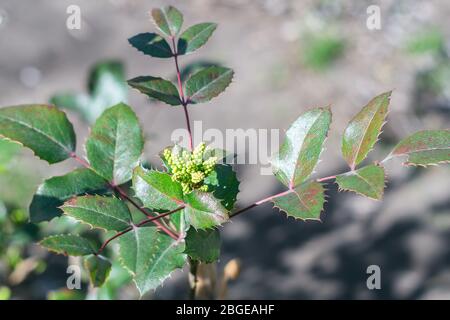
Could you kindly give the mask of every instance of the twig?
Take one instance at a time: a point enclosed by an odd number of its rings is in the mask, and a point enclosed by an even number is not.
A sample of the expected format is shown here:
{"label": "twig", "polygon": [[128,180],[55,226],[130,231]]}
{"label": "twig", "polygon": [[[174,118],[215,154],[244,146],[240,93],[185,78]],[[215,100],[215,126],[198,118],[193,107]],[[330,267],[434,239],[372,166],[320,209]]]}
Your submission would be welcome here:
{"label": "twig", "polygon": [[175,41],[175,37],[171,37],[173,48],[173,52],[176,70],[177,75],[178,87],[179,94],[182,106],[184,111],[189,138],[189,148],[192,152],[193,148],[193,140],[190,122],[189,114],[187,106],[188,106],[188,101],[184,95],[183,84],[182,86],[180,67],[179,69],[178,56],[177,47]]}

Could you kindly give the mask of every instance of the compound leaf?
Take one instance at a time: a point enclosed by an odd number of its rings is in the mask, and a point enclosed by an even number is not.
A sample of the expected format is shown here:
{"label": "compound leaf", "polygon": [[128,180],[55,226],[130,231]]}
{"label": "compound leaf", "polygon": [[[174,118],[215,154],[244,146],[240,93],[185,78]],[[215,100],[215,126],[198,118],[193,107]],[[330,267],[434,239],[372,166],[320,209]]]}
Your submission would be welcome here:
{"label": "compound leaf", "polygon": [[406,165],[416,165],[420,166],[435,165],[441,163],[446,163],[450,162],[450,129],[445,130],[426,130],[417,132],[399,142],[388,157],[401,156],[407,156],[407,162],[403,163]]}
{"label": "compound leaf", "polygon": [[179,38],[177,48],[180,55],[192,53],[204,45],[205,45],[208,40],[217,27],[217,23],[200,23],[190,27],[181,34]]}
{"label": "compound leaf", "polygon": [[106,181],[91,170],[84,168],[80,168],[62,176],[52,177],[39,186],[36,193],[33,197],[29,210],[30,214],[30,221],[36,223],[44,221],[48,221],[62,214],[62,211],[59,207],[67,200],[74,196],[85,194],[102,194],[107,191],[108,185]]}
{"label": "compound leaf", "polygon": [[220,232],[216,229],[200,230],[196,230],[192,228],[187,232],[187,235],[185,239],[186,243],[186,247],[185,252],[191,259],[205,263],[211,263],[216,261],[219,259],[221,242],[220,237]]}
{"label": "compound leaf", "polygon": [[134,276],[134,280],[141,295],[141,296],[148,291],[155,289],[162,284],[165,279],[169,277],[172,272],[178,268],[182,268],[186,262],[186,255],[183,253],[185,249],[184,241],[176,241],[164,234],[158,232],[156,227],[141,227],[125,234],[119,238],[120,251],[119,252],[122,264]]}
{"label": "compound leaf", "polygon": [[324,189],[321,183],[313,181],[314,182],[308,182],[301,184],[295,188],[288,194],[275,198],[272,201],[275,207],[277,207],[280,211],[284,211],[287,215],[296,219],[307,220],[307,219],[320,220],[320,215],[323,209],[325,200],[324,195]]}
{"label": "compound leaf", "polygon": [[79,236],[67,234],[62,235],[56,235],[45,238],[40,242],[40,246],[41,245],[49,250],[59,254],[74,256],[82,256],[96,253],[95,250],[90,241],[86,239]]}
{"label": "compound leaf", "polygon": [[122,103],[106,110],[97,120],[93,127],[90,135],[86,142],[86,146],[87,156],[92,169],[104,178],[115,185],[123,184],[131,179],[133,170],[137,165],[143,149],[144,144],[143,135],[137,117],[131,108],[127,105]]}
{"label": "compound leaf", "polygon": [[47,161],[51,164],[60,162],[70,157],[76,146],[76,139],[72,124],[68,120],[65,113],[54,106],[46,105],[19,105],[0,109],[0,137],[2,136],[19,143],[29,148],[40,158]]}
{"label": "compound leaf", "polygon": [[349,123],[344,132],[342,143],[342,152],[343,156],[352,170],[354,170],[356,166],[364,160],[367,155],[372,149],[377,140],[386,117],[390,100],[391,92],[386,92],[372,99]]}
{"label": "compound leaf", "polygon": [[99,255],[88,255],[84,261],[84,265],[87,270],[89,274],[90,281],[93,287],[98,287],[102,286],[107,279],[111,271],[112,266],[110,261],[104,257]]}
{"label": "compound leaf", "polygon": [[124,202],[114,197],[92,196],[82,196],[73,198],[66,202],[61,208],[64,212],[64,213],[93,227],[108,230],[122,231],[130,226],[131,216],[129,209]]}
{"label": "compound leaf", "polygon": [[149,55],[153,57],[162,58],[171,58],[173,55],[172,51],[169,45],[165,39],[158,35],[154,33],[141,33],[129,39],[128,40],[131,45],[139,51],[140,51],[146,55]]}
{"label": "compound leaf", "polygon": [[291,126],[287,131],[285,140],[280,148],[279,152],[275,154],[271,161],[273,171],[276,177],[284,184],[290,188],[297,186],[308,178],[313,171],[319,159],[329,128],[331,121],[331,112],[329,108],[315,108],[301,115]]}
{"label": "compound leaf", "polygon": [[142,76],[128,80],[128,84],[142,93],[145,94],[151,98],[153,98],[174,106],[180,105],[181,103],[178,90],[173,83],[167,80],[160,78],[149,76]]}
{"label": "compound leaf", "polygon": [[385,173],[383,167],[377,164],[373,164],[361,168],[355,171],[339,175],[336,178],[336,182],[341,190],[353,191],[358,194],[377,200],[381,200],[383,195],[385,184]]}
{"label": "compound leaf", "polygon": [[225,67],[211,66],[213,67],[208,67],[192,75],[185,83],[185,95],[190,103],[199,103],[206,102],[217,96],[227,88],[231,82],[234,74],[233,70]]}
{"label": "compound leaf", "polygon": [[172,6],[167,6],[163,8],[156,8],[151,11],[152,16],[155,24],[158,29],[165,35],[169,37],[176,36],[179,32],[183,23],[183,16],[179,10]]}

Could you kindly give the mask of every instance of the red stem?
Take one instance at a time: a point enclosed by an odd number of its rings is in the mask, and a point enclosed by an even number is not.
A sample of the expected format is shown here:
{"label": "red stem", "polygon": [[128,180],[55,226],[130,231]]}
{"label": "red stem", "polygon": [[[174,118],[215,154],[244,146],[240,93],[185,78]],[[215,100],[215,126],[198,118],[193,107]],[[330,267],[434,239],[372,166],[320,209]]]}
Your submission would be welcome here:
{"label": "red stem", "polygon": [[[230,217],[234,217],[242,213],[255,207],[270,201],[275,198],[283,196],[293,192],[293,184],[292,181],[289,185],[289,189],[285,191],[263,199],[250,205],[235,212],[230,215]],[[321,182],[334,179],[336,178],[336,175],[331,175],[333,176],[329,176],[315,180],[318,182]]]}
{"label": "red stem", "polygon": [[[150,217],[138,223],[135,227],[140,227],[145,224],[151,222],[156,222],[156,219],[157,220],[170,215],[184,208],[184,206],[181,206],[173,210],[159,215],[154,217]],[[99,255],[106,247],[110,242],[119,237],[132,230],[133,230],[133,227],[129,227],[124,230],[118,233],[105,241],[95,255]],[[177,240],[179,238],[177,238],[173,240]]]}
{"label": "red stem", "polygon": [[[121,197],[125,200],[130,202],[133,206],[145,215],[150,218],[158,218],[159,220],[160,216],[159,215],[155,217],[154,217],[131,198],[126,194],[123,190],[116,186],[112,186],[114,190],[118,192]],[[150,222],[151,221],[167,234],[176,240],[177,238],[178,240],[178,235],[173,232],[156,219],[148,221]]]}
{"label": "red stem", "polygon": [[105,241],[97,252],[96,255],[100,255],[102,252],[110,242],[119,237],[132,230],[134,228],[130,227],[118,233]]}
{"label": "red stem", "polygon": [[186,124],[189,136],[189,149],[192,150],[193,148],[193,141],[189,115],[188,108],[187,109],[188,104],[188,100],[185,98],[181,78],[181,74],[178,61],[178,54],[176,45],[175,41],[175,37],[171,37],[174,53],[174,57],[177,76],[178,88],[180,98],[184,111],[186,122]]}
{"label": "red stem", "polygon": [[317,182],[321,182],[334,179],[336,178],[336,175],[331,175],[333,176],[330,176],[322,178],[316,180]]}
{"label": "red stem", "polygon": [[[137,209],[141,212],[148,217],[152,217],[153,216],[149,213],[131,198],[119,187],[109,183],[110,189],[111,187],[114,191],[118,192],[122,199],[128,201]],[[158,227],[170,236],[176,240],[177,238],[178,240],[178,235],[173,232],[157,220],[153,221]],[[81,164],[85,167],[89,169],[92,169],[88,162],[81,158],[73,152],[70,155],[73,159]]]}
{"label": "red stem", "polygon": [[230,217],[234,217],[242,213],[255,207],[270,201],[278,197],[280,197],[288,194],[294,191],[291,189],[279,193],[268,197],[267,197],[248,206],[237,211],[230,215]]}

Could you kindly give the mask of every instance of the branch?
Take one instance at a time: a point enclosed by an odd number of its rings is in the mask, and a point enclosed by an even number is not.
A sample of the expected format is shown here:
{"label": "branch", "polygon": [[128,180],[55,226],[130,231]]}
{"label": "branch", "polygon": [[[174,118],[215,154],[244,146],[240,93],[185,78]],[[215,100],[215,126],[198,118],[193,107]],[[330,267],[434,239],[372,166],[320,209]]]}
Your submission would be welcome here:
{"label": "branch", "polygon": [[[148,217],[152,217],[151,213],[149,213],[131,198],[119,187],[114,185],[109,182],[108,183],[110,188],[117,192],[123,200],[129,201],[133,206],[141,212]],[[165,226],[161,223],[155,219],[156,220],[152,220],[154,223],[156,225],[162,230],[175,240],[178,239],[178,235]],[[92,167],[83,159],[73,152],[70,155],[73,159],[81,164],[85,167],[92,170]]]}
{"label": "branch", "polygon": [[242,213],[255,207],[270,201],[273,199],[286,195],[294,191],[292,190],[294,189],[290,189],[280,193],[267,197],[250,205],[235,212],[230,215],[230,219],[232,217],[234,217]]}
{"label": "branch", "polygon": [[[268,202],[278,197],[280,197],[286,195],[290,193],[294,190],[292,185],[290,183],[289,189],[280,193],[270,196],[254,203],[235,212],[230,215],[230,218],[238,215],[255,207]],[[336,178],[336,175],[331,175],[333,176],[329,176],[322,178],[317,179],[314,181],[321,182],[331,180]]]}
{"label": "branch", "polygon": [[[97,252],[96,255],[98,255],[102,253],[102,252],[110,242],[119,237],[131,231],[136,227],[140,227],[145,224],[151,222],[156,222],[157,220],[170,215],[184,208],[184,206],[181,206],[173,210],[159,215],[154,217],[150,217],[140,222],[134,226],[129,227],[113,236],[105,241]],[[177,238],[173,240],[178,240],[178,238]]]}
{"label": "branch", "polygon": [[178,85],[178,89],[180,98],[184,111],[189,138],[189,149],[192,150],[193,148],[193,141],[191,128],[190,123],[189,113],[187,108],[188,102],[184,95],[183,87],[181,79],[181,74],[178,61],[178,56],[177,47],[175,41],[175,37],[171,37],[173,47],[175,64],[177,76]]}

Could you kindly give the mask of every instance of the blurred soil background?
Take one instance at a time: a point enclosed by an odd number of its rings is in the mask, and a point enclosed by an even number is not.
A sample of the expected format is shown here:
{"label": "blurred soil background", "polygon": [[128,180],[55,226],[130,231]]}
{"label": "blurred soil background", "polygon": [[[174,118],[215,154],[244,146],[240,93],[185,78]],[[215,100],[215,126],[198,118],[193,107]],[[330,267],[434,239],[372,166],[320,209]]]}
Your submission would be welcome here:
{"label": "blurred soil background", "polygon": [[[127,79],[137,76],[150,75],[170,78],[174,76],[173,61],[144,56],[128,45],[127,39],[135,34],[155,30],[148,16],[149,8],[171,4],[177,6],[184,14],[186,26],[205,21],[218,22],[219,27],[207,45],[195,54],[181,59],[181,64],[200,62],[220,63],[235,69],[235,80],[225,93],[208,104],[191,106],[191,119],[202,120],[203,129],[284,129],[303,112],[312,107],[332,105],[333,123],[316,177],[348,171],[340,152],[341,134],[349,120],[375,95],[394,89],[389,116],[381,139],[367,161],[383,159],[395,142],[417,130],[448,128],[450,123],[450,2],[435,0],[340,1],[336,0],[192,0],[188,1],[86,0],[0,0],[0,105],[4,106],[48,101],[56,92],[69,91],[85,92],[88,69],[99,60],[119,58],[125,65]],[[450,171],[447,165],[425,169],[402,167],[400,159],[386,163],[388,178],[384,201],[377,202],[349,193],[338,193],[335,184],[327,185],[329,198],[320,222],[290,220],[269,205],[249,211],[223,227],[223,252],[219,268],[235,257],[241,261],[242,271],[239,279],[229,285],[229,299],[406,299],[450,299]],[[28,204],[41,179],[69,172],[76,164],[69,161],[50,167],[25,150],[11,163],[0,171],[0,212],[21,228],[4,227],[0,238],[0,294],[15,299],[38,298],[57,298],[65,293],[58,289],[65,287],[67,259],[59,256],[50,256],[29,242],[38,240],[36,227],[26,223]],[[151,101],[131,89],[129,102],[139,116],[147,136],[146,155],[151,164],[159,165],[156,153],[169,144],[172,131],[185,125],[182,110]],[[237,165],[241,182],[238,206],[244,206],[283,189],[271,175],[260,175],[260,165]],[[186,298],[187,272],[179,272],[149,299]],[[381,7],[382,30],[370,30],[366,27],[367,7],[374,4]],[[68,30],[66,8],[73,4],[81,6],[82,30]],[[381,290],[367,290],[367,267],[373,264],[381,267]],[[79,152],[88,132],[88,126],[76,113],[68,112],[78,134]],[[135,298],[137,293],[132,285],[128,285],[116,295],[99,297]],[[38,227],[45,229],[58,228],[56,220]]]}

